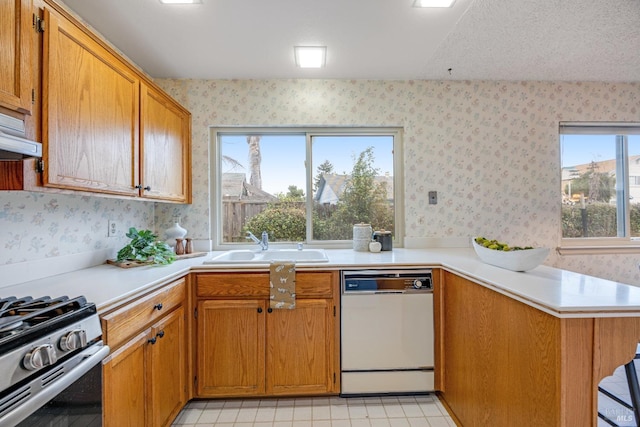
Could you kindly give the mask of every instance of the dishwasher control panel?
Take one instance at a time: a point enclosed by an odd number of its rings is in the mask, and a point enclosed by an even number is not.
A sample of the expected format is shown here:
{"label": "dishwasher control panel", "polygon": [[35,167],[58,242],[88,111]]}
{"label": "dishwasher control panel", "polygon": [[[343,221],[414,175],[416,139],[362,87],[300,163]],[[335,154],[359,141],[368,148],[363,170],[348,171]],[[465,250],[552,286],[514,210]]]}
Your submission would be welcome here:
{"label": "dishwasher control panel", "polygon": [[395,293],[418,292],[433,292],[432,270],[428,269],[411,270],[413,269],[391,270],[377,269],[375,270],[346,270],[341,272],[341,281],[343,294],[347,294],[360,292],[375,293]]}

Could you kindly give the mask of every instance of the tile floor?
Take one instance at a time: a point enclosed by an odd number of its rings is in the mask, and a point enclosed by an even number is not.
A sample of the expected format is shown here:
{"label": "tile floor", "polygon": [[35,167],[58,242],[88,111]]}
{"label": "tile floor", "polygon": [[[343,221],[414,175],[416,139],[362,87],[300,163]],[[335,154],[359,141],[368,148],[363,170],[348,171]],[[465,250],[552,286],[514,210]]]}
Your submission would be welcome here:
{"label": "tile floor", "polygon": [[209,426],[222,427],[454,427],[455,424],[435,395],[353,398],[326,397],[320,398],[221,400],[203,400],[189,402],[175,421],[172,426],[189,427],[205,427]]}
{"label": "tile floor", "polygon": [[[635,419],[632,411],[620,405],[606,396],[600,393],[598,401],[598,406],[599,412],[605,415],[621,427],[636,426]],[[617,368],[613,375],[605,378],[601,381],[600,386],[604,388],[613,394],[630,404],[629,391],[625,371],[623,366]],[[607,427],[611,426],[602,419],[598,419],[598,427]],[[640,377],[640,360],[634,362],[639,379]]]}
{"label": "tile floor", "polygon": [[[421,427],[454,427],[455,424],[435,395],[351,398],[327,397],[318,398],[201,400],[189,402],[172,424],[178,427]],[[632,412],[600,393],[598,403],[599,411],[609,417],[621,427],[636,426]],[[612,376],[603,379],[601,385],[614,394],[626,401],[630,402],[624,367],[619,367]],[[605,421],[598,419],[598,427],[610,427]],[[636,369],[640,378],[640,361],[636,361]]]}

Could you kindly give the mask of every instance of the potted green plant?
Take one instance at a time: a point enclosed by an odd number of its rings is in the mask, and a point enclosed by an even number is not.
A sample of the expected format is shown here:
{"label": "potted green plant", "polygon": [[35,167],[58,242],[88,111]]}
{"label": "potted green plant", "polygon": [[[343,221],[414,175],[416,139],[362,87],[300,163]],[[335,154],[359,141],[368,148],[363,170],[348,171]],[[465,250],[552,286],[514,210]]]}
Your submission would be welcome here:
{"label": "potted green plant", "polygon": [[131,227],[126,235],[127,237],[131,238],[131,242],[118,251],[117,256],[117,262],[133,261],[148,264],[156,264],[165,265],[170,264],[177,258],[171,247],[164,242],[157,240],[158,236],[149,230],[141,230]]}

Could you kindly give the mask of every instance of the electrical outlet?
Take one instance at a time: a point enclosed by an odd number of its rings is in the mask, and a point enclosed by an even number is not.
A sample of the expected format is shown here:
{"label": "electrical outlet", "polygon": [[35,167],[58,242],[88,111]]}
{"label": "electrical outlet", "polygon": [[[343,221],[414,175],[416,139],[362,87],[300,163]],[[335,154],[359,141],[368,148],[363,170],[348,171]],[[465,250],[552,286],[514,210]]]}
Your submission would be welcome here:
{"label": "electrical outlet", "polygon": [[109,220],[108,223],[108,233],[107,237],[114,237],[117,235],[118,229],[118,225],[115,220]]}
{"label": "electrical outlet", "polygon": [[433,204],[433,205],[437,204],[437,191],[429,191],[428,194],[428,200],[429,204]]}

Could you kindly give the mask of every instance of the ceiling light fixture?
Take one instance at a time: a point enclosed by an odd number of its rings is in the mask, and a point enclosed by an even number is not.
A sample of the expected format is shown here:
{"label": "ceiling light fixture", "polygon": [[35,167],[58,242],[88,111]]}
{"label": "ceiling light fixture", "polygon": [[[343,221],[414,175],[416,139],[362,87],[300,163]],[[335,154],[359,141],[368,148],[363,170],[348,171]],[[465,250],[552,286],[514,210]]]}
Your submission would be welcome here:
{"label": "ceiling light fixture", "polygon": [[296,65],[301,68],[321,68],[325,66],[326,62],[326,46],[294,46],[294,53]]}
{"label": "ceiling light fixture", "polygon": [[413,7],[426,8],[442,8],[451,7],[456,0],[414,0]]}
{"label": "ceiling light fixture", "polygon": [[202,0],[160,0],[161,3],[166,4],[198,4],[202,3]]}

